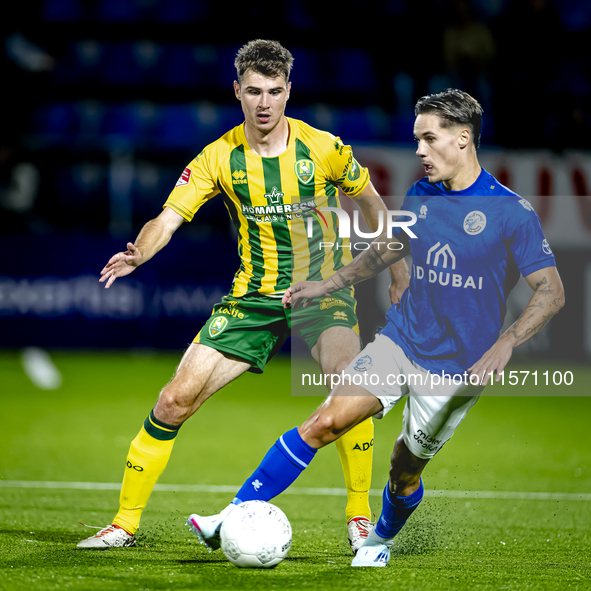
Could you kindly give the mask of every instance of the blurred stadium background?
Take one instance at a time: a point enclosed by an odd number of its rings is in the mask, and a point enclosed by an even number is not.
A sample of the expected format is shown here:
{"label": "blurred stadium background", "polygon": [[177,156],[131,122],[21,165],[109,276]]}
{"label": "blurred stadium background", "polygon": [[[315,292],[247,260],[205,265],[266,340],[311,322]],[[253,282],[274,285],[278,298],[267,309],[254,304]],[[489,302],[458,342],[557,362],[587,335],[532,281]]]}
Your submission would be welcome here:
{"label": "blurred stadium background", "polygon": [[[583,0],[438,0],[428,3],[397,0],[363,3],[341,2],[327,14],[311,1],[295,0],[265,8],[252,4],[232,11],[224,2],[186,0],[39,0],[3,6],[0,174],[0,294],[0,347],[182,348],[192,339],[214,304],[227,291],[238,262],[230,221],[221,201],[210,202],[149,265],[105,291],[96,278],[108,258],[136,236],[144,221],[156,216],[184,166],[207,144],[243,120],[232,90],[234,53],[244,42],[257,37],[277,38],[293,52],[295,62],[287,114],[329,131],[355,146],[357,158],[370,169],[374,183],[393,208],[421,172],[412,141],[413,106],[418,97],[453,85],[474,94],[486,108],[481,159],[486,168],[533,203],[541,217],[567,288],[568,305],[555,325],[522,350],[556,359],[583,360],[591,354],[591,64],[588,58],[591,5]],[[364,327],[366,341],[383,314],[387,302],[380,300]],[[527,294],[515,297],[519,308]]]}
{"label": "blurred stadium background", "polygon": [[[153,261],[107,290],[97,281],[102,266],[157,214],[186,164],[207,144],[244,119],[232,91],[234,54],[242,44],[257,37],[278,39],[294,53],[293,87],[287,113],[351,142],[391,210],[399,206],[408,187],[422,174],[412,140],[413,106],[418,97],[453,85],[474,94],[486,109],[480,161],[492,174],[531,201],[539,213],[566,287],[567,305],[558,318],[514,355],[513,369],[575,373],[573,387],[494,387],[504,397],[484,399],[428,471],[430,495],[414,526],[403,532],[387,587],[411,589],[589,589],[589,494],[591,479],[588,439],[591,338],[591,81],[591,3],[583,0],[393,0],[333,3],[328,9],[311,0],[237,4],[202,0],[33,0],[1,3],[0,182],[0,402],[4,428],[0,470],[0,589],[149,589],[180,588],[377,588],[374,573],[352,578],[343,530],[342,475],[335,450],[320,455],[293,492],[278,499],[295,527],[291,559],[263,579],[225,569],[226,563],[188,543],[182,526],[188,513],[217,511],[279,433],[290,428],[320,400],[289,395],[289,356],[272,362],[263,376],[246,375],[215,397],[184,428],[161,484],[179,493],[155,492],[142,523],[141,549],[80,556],[74,544],[89,533],[78,521],[104,526],[113,516],[126,449],[181,354],[229,286],[238,263],[233,229],[221,200],[211,200]],[[393,438],[402,410],[400,406],[376,426],[372,507],[377,512]],[[368,342],[387,308],[385,285],[379,280],[358,287],[363,339]],[[507,322],[512,321],[530,297],[523,285],[512,296]],[[304,496],[305,487],[335,488],[333,496]]]}

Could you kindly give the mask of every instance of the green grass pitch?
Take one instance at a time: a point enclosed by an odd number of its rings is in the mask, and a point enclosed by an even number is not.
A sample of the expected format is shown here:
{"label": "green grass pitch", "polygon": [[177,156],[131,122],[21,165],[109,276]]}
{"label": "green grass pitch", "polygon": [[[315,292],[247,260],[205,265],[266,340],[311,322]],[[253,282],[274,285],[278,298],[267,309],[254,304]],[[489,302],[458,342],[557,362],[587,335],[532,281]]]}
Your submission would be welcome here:
{"label": "green grass pitch", "polygon": [[[110,523],[118,504],[118,491],[6,487],[10,480],[120,483],[127,448],[155,401],[160,387],[168,381],[180,356],[167,353],[150,357],[119,353],[54,352],[53,359],[63,375],[63,387],[54,391],[39,391],[27,380],[16,352],[0,352],[0,406],[2,422],[0,464],[0,589],[22,590],[307,589],[399,589],[410,590],[591,589],[591,504],[588,499],[591,491],[590,398],[583,396],[591,380],[591,370],[585,367],[523,362],[511,369],[573,370],[573,386],[504,386],[503,396],[483,396],[442,452],[429,464],[423,479],[430,494],[398,537],[390,564],[385,569],[352,569],[344,524],[344,496],[284,494],[273,501],[289,516],[294,532],[292,548],[286,560],[273,571],[236,569],[220,552],[208,554],[183,524],[190,512],[217,512],[231,500],[233,494],[154,491],[144,515],[137,548],[96,552],[77,550],[75,543],[92,532],[77,522],[100,526]],[[303,421],[322,399],[290,395],[289,358],[277,358],[261,376],[247,374],[214,397],[182,428],[161,483],[240,486],[278,435]],[[391,449],[401,424],[401,407],[376,424],[372,508],[378,515]],[[337,449],[329,448],[321,452],[295,485],[300,488],[344,488]],[[560,498],[503,498],[502,491],[567,493]],[[434,496],[433,491],[493,491],[492,498]]]}

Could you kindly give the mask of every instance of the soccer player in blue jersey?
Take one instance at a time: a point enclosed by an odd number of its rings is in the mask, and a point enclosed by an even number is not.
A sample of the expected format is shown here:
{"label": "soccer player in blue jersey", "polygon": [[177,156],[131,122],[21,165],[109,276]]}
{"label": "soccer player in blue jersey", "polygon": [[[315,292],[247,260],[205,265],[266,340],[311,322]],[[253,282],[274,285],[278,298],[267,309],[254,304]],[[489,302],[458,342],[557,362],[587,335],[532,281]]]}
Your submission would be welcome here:
{"label": "soccer player in blue jersey", "polygon": [[[384,234],[352,262],[322,282],[300,282],[285,292],[284,303],[293,306],[314,304],[314,300],[374,276],[410,252],[413,258],[411,281],[400,302],[388,309],[386,327],[350,364],[330,396],[306,422],[282,435],[238,492],[232,504],[215,517],[190,516],[188,523],[203,543],[215,548],[221,522],[238,503],[250,500],[269,500],[287,488],[310,463],[318,449],[329,444],[368,417],[382,417],[406,396],[402,432],[395,442],[388,481],[384,489],[382,512],[375,526],[353,560],[352,566],[382,567],[387,565],[393,540],[423,498],[422,472],[429,461],[451,437],[488,382],[503,371],[514,349],[542,329],[564,304],[564,292],[551,250],[530,203],[505,187],[478,164],[477,151],[480,136],[482,109],[476,100],[462,91],[452,89],[420,99],[415,108],[414,134],[426,176],[409,189],[402,208],[416,216],[412,239],[398,227],[391,239]],[[500,335],[506,311],[506,299],[522,273],[534,294],[516,322]]]}

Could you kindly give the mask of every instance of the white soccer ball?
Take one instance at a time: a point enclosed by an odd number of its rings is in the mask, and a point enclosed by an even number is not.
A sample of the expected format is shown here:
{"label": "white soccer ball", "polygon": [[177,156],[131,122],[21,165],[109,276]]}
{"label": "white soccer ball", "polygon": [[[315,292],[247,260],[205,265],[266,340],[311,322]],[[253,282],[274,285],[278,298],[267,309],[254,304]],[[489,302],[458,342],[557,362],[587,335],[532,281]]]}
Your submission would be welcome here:
{"label": "white soccer ball", "polygon": [[228,560],[238,567],[251,568],[270,568],[279,564],[285,557],[290,549],[292,536],[291,526],[285,514],[278,507],[263,501],[248,501],[238,505],[225,519],[220,530],[221,540],[221,547]]}

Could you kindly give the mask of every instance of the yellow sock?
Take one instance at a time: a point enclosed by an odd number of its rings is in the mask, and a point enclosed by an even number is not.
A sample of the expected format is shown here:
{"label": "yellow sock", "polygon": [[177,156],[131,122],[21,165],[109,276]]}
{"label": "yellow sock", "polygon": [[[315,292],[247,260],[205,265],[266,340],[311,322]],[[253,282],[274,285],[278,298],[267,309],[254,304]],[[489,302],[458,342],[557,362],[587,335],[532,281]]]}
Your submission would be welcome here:
{"label": "yellow sock", "polygon": [[131,534],[135,534],[138,528],[142,512],[157,481],[167,465],[178,430],[181,426],[172,426],[157,420],[152,411],[137,436],[132,442],[128,453],[125,472],[120,497],[120,508],[112,523],[117,524]]}
{"label": "yellow sock", "polygon": [[361,516],[371,519],[371,513],[369,503],[369,491],[371,484],[374,426],[371,417],[357,426],[338,439],[336,443],[343,470],[347,492],[346,521],[354,517]]}

